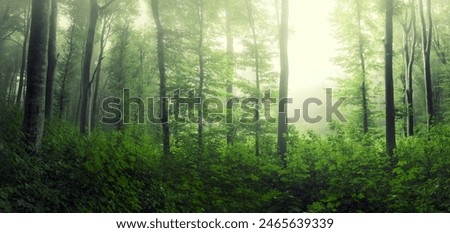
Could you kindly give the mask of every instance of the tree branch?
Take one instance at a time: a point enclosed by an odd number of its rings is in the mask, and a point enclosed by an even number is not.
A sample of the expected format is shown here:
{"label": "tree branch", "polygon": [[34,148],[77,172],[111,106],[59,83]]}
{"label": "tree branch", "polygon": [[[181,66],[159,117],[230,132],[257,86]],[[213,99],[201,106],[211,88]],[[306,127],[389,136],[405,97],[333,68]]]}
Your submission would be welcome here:
{"label": "tree branch", "polygon": [[104,58],[103,56],[102,58],[100,58],[98,63],[97,64],[96,69],[95,69],[93,74],[92,77],[92,78],[89,83],[89,88],[91,87],[93,82],[95,79],[97,73],[99,69],[99,66],[101,62]]}
{"label": "tree branch", "polygon": [[5,38],[4,40],[6,41],[10,41],[16,43],[19,47],[23,48],[23,45],[21,44],[17,41],[13,39],[9,38]]}
{"label": "tree branch", "polygon": [[99,11],[102,11],[109,7],[109,5],[110,5],[116,0],[111,0],[103,6],[98,8],[101,10]]}

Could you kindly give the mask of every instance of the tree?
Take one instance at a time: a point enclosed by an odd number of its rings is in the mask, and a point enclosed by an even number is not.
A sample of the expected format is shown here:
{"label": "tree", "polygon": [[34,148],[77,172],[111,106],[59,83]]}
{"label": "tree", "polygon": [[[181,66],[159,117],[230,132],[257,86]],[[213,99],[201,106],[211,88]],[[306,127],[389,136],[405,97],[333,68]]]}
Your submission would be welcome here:
{"label": "tree", "polygon": [[98,101],[100,82],[102,71],[102,67],[104,56],[106,44],[111,34],[111,24],[113,18],[112,15],[108,16],[103,19],[102,30],[100,38],[100,50],[97,62],[97,66],[93,82],[95,82],[94,85],[94,93],[92,99],[91,122],[90,126],[93,130],[96,126],[96,117],[98,109]]}
{"label": "tree", "polygon": [[[406,136],[414,136],[414,119],[413,96],[413,76],[415,57],[416,43],[417,45],[416,36],[416,26],[415,1],[413,0],[409,0],[409,11],[410,17],[409,22],[402,23],[403,35],[403,52],[405,72],[405,77],[404,81],[405,89],[406,118]],[[406,21],[408,21],[408,17],[406,17]]]}
{"label": "tree", "polygon": [[22,47],[22,59],[21,63],[20,74],[18,90],[16,98],[16,106],[20,106],[22,99],[23,87],[24,85],[26,68],[27,56],[28,48],[27,48],[30,32],[31,18],[30,14],[31,10],[31,3],[30,5],[24,8],[24,16],[23,35],[24,37]]}
{"label": "tree", "polygon": [[57,44],[56,37],[58,14],[58,0],[51,0],[51,6],[50,25],[49,34],[48,57],[48,66],[46,82],[45,113],[45,118],[48,119],[51,117],[53,104],[53,94],[54,84],[53,86],[56,70],[57,57],[56,50],[56,46]]}
{"label": "tree", "polygon": [[[252,34],[253,45],[254,65],[255,70],[256,92],[256,98],[258,99],[261,97],[260,82],[260,55],[258,46],[258,42],[256,29],[255,22],[253,14],[253,6],[251,0],[247,0],[247,7],[249,22]],[[259,100],[257,100],[255,104],[256,105],[255,112],[255,153],[258,157],[260,154],[260,127],[261,129],[260,122],[260,105]]]}
{"label": "tree", "polygon": [[288,86],[289,71],[288,54],[288,29],[289,9],[288,0],[282,0],[281,12],[280,33],[280,66],[281,70],[280,74],[279,95],[278,127],[278,152],[284,162],[287,149],[288,125],[287,118],[287,108]]}
{"label": "tree", "polygon": [[393,74],[393,14],[394,6],[392,0],[386,0],[386,10],[385,15],[386,19],[385,32],[385,84],[386,115],[386,145],[387,153],[392,159],[394,150],[396,146],[395,121],[394,91]]}
{"label": "tree", "polygon": [[33,148],[31,149],[35,152],[39,151],[41,145],[44,127],[45,87],[45,82],[47,75],[47,62],[48,50],[49,28],[50,2],[49,0],[33,0],[31,17],[32,17],[30,37],[27,75],[28,79],[27,84],[27,88],[24,109],[23,131],[27,141]]}
{"label": "tree", "polygon": [[384,34],[384,30],[377,26],[384,21],[384,15],[373,12],[373,9],[377,7],[378,3],[373,1],[357,0],[337,0],[337,5],[333,13],[332,19],[335,29],[335,36],[341,43],[341,53],[333,58],[333,63],[337,65],[343,69],[344,73],[341,77],[336,78],[338,87],[337,90],[338,95],[347,99],[343,104],[347,107],[346,117],[349,121],[346,123],[345,132],[352,132],[348,135],[355,139],[362,139],[365,134],[369,133],[373,134],[376,131],[370,131],[371,127],[375,127],[378,108],[374,105],[378,102],[377,96],[379,92],[378,86],[380,85],[384,78],[379,78],[381,75],[380,69],[383,65],[383,62],[378,55],[383,53],[384,48],[378,46],[381,38]]}
{"label": "tree", "polygon": [[358,31],[358,52],[360,61],[361,71],[360,69],[361,75],[361,84],[360,91],[361,89],[362,109],[362,114],[363,118],[362,123],[363,133],[366,134],[369,129],[369,111],[368,107],[367,88],[366,75],[367,77],[366,67],[365,46],[362,29],[361,23],[362,19],[361,15],[362,11],[360,4],[361,4],[359,0],[356,0],[357,11]]}
{"label": "tree", "polygon": [[[196,6],[198,21],[199,28],[198,49],[197,54],[198,52],[199,70],[199,93],[200,103],[203,103],[204,95],[204,91],[205,73],[204,64],[205,64],[203,51],[204,41],[204,5],[203,0],[196,0]],[[200,155],[204,151],[203,134],[203,119],[204,115],[203,108],[203,104],[200,104],[198,111],[198,143]]]}
{"label": "tree", "polygon": [[103,10],[105,10],[111,4],[116,0],[111,0],[103,6],[101,7],[98,5],[97,0],[90,0],[90,12],[89,25],[86,42],[84,53],[82,75],[82,86],[80,120],[80,134],[87,134],[88,112],[89,95],[90,87],[90,81],[92,54],[93,56],[94,41],[99,14]]}
{"label": "tree", "polygon": [[67,38],[67,42],[66,47],[67,51],[63,59],[64,59],[63,67],[60,72],[61,78],[60,90],[58,96],[58,116],[61,120],[66,109],[66,103],[68,100],[66,87],[67,85],[67,80],[70,74],[73,69],[76,46],[74,39],[76,25],[72,24],[69,29],[69,32]]}
{"label": "tree", "polygon": [[158,67],[160,79],[160,116],[163,132],[163,141],[164,155],[169,157],[170,153],[170,132],[168,114],[168,104],[166,84],[165,54],[164,43],[164,33],[160,18],[159,9],[159,0],[151,0],[151,8],[153,13],[153,17],[155,22],[157,34],[157,47],[158,63]]}
{"label": "tree", "polygon": [[234,38],[232,28],[232,13],[230,4],[230,0],[225,0],[225,7],[226,21],[225,26],[226,30],[227,50],[227,87],[226,89],[228,97],[227,104],[227,112],[226,116],[227,122],[227,144],[229,145],[233,144],[234,133],[232,132],[234,131],[232,123],[232,117],[233,105],[232,101],[233,91],[233,81],[235,72],[234,71]]}
{"label": "tree", "polygon": [[428,25],[426,22],[424,10],[423,0],[419,0],[419,8],[421,25],[422,33],[422,49],[424,69],[425,96],[426,98],[427,122],[427,126],[429,130],[433,123],[435,116],[433,101],[433,95],[431,75],[432,75],[431,70],[431,55],[433,28],[433,23],[431,9],[431,0],[426,0],[427,11],[427,15]]}

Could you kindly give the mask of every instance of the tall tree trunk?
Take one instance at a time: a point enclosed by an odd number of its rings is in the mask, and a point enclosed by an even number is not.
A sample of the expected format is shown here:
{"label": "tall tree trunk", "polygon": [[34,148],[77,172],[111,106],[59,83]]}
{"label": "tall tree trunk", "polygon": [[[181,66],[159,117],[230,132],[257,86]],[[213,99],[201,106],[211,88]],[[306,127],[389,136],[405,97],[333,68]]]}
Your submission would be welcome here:
{"label": "tall tree trunk", "polygon": [[97,0],[90,0],[90,14],[89,27],[86,41],[84,58],[82,74],[82,91],[80,117],[80,134],[87,134],[88,132],[87,128],[88,118],[88,110],[89,94],[91,63],[93,51],[96,28],[97,23],[99,15],[99,11],[100,9]]}
{"label": "tall tree trunk", "polygon": [[59,96],[59,104],[58,102],[59,110],[59,119],[62,119],[65,108],[66,96],[65,91],[66,93],[66,87],[67,79],[70,67],[72,63],[72,59],[74,52],[74,40],[75,24],[71,24],[71,31],[69,41],[69,48],[65,64],[63,73],[62,78],[61,88]]}
{"label": "tall tree trunk", "polygon": [[231,15],[232,13],[229,0],[225,0],[226,25],[226,29],[227,51],[227,66],[228,64],[227,71],[228,69],[227,76],[227,95],[228,99],[227,104],[227,122],[226,120],[227,128],[227,144],[229,145],[233,144],[234,132],[234,128],[232,123],[233,119],[232,120],[233,112],[232,114],[233,108],[232,98],[233,96],[233,81],[235,72],[234,69],[234,40],[233,33],[231,25]]}
{"label": "tall tree trunk", "polygon": [[386,148],[388,156],[392,159],[393,157],[394,150],[396,146],[395,121],[394,91],[393,76],[393,0],[386,0],[386,11],[385,46],[385,86],[386,108]]}
{"label": "tall tree trunk", "polygon": [[[416,37],[416,25],[415,4],[415,0],[410,0],[410,7],[411,17],[409,21],[409,25],[406,23],[402,24],[404,40],[403,41],[404,66],[405,68],[405,79],[404,83],[405,87],[405,93],[406,115],[406,136],[414,136],[414,119],[413,96],[413,74],[415,58],[415,52],[417,40]],[[412,36],[410,34],[412,29]],[[412,41],[409,40],[412,39]]]}
{"label": "tall tree trunk", "polygon": [[199,152],[201,155],[204,151],[203,132],[203,110],[204,88],[204,77],[205,79],[204,70],[204,57],[203,53],[204,33],[204,14],[203,10],[204,6],[203,4],[203,0],[196,0],[196,4],[198,16],[199,30],[198,52],[199,68],[199,89],[200,105],[198,109],[198,142]]}
{"label": "tall tree trunk", "polygon": [[433,24],[431,12],[431,0],[426,0],[427,9],[428,25],[426,23],[423,2],[423,0],[419,0],[419,9],[421,21],[422,35],[422,47],[424,67],[424,75],[425,89],[426,101],[427,117],[427,121],[428,131],[431,127],[435,119],[435,114],[433,102],[433,96],[431,74],[431,51],[433,28]]}
{"label": "tall tree trunk", "polygon": [[100,12],[104,10],[116,0],[111,0],[103,6],[101,7],[98,5],[97,0],[90,0],[90,12],[89,25],[84,53],[82,73],[82,77],[81,80],[82,84],[80,100],[81,100],[80,119],[80,133],[84,135],[88,133],[88,118],[89,114],[88,107],[89,103],[90,83],[90,75],[92,58],[96,28]]}
{"label": "tall tree trunk", "polygon": [[254,50],[254,64],[255,68],[256,90],[256,98],[258,98],[255,109],[255,152],[256,156],[260,156],[260,129],[261,127],[259,122],[260,118],[260,106],[259,99],[261,94],[260,87],[260,60],[258,43],[255,23],[253,15],[253,7],[252,2],[251,0],[247,0],[247,7],[249,18],[250,25],[252,33]]}
{"label": "tall tree trunk", "polygon": [[106,42],[107,31],[110,31],[106,29],[110,27],[110,22],[108,19],[104,19],[102,27],[102,30],[100,42],[100,50],[97,63],[97,69],[96,73],[95,80],[94,92],[92,100],[91,122],[91,125],[90,123],[91,129],[95,129],[96,125],[96,115],[98,110],[97,107],[97,103],[99,88],[102,69],[102,64]]}
{"label": "tall tree trunk", "polygon": [[16,99],[16,106],[20,106],[22,99],[23,88],[25,80],[25,73],[27,64],[28,38],[29,40],[31,19],[30,14],[31,10],[28,6],[24,11],[24,25],[23,32],[24,38],[22,48],[23,48],[22,52],[22,56],[19,82],[18,91]]}
{"label": "tall tree trunk", "polygon": [[[117,66],[117,72],[116,77],[118,82],[117,89],[120,90],[120,94],[122,94],[126,86],[126,79],[127,79],[125,71],[125,67],[127,51],[127,46],[129,42],[129,37],[130,33],[129,32],[131,29],[131,25],[128,21],[122,28],[121,26],[121,34],[119,39],[119,51],[118,58],[116,62],[115,66]],[[125,125],[123,121],[120,121],[116,128],[119,130],[123,130]],[[128,120],[130,116],[127,114],[128,115],[124,115],[124,119],[127,118]]]}
{"label": "tall tree trunk", "polygon": [[164,33],[162,25],[160,20],[159,9],[159,0],[151,0],[151,6],[156,27],[157,33],[157,46],[158,64],[160,79],[160,115],[163,132],[163,139],[164,155],[169,157],[170,153],[170,132],[168,114],[168,104],[166,84],[165,54],[164,37]]}
{"label": "tall tree trunk", "polygon": [[287,150],[288,124],[287,119],[287,108],[288,86],[289,71],[288,52],[288,29],[289,9],[289,5],[288,0],[282,0],[280,30],[280,67],[281,69],[280,74],[279,95],[280,101],[279,99],[278,132],[278,152],[281,157],[283,162],[286,163],[285,157]]}
{"label": "tall tree trunk", "polygon": [[45,83],[47,72],[48,41],[49,35],[50,0],[33,0],[32,5],[32,17],[30,37],[27,75],[28,79],[27,84],[27,91],[25,100],[24,111],[23,131],[27,141],[32,147],[33,152],[38,152],[41,146],[44,127],[45,89]]}
{"label": "tall tree trunk", "polygon": [[52,0],[51,7],[50,25],[49,34],[48,59],[48,66],[46,84],[46,88],[45,111],[45,118],[48,119],[52,116],[53,95],[53,86],[56,69],[57,58],[56,51],[56,35],[57,27],[58,9],[58,5],[57,0]]}
{"label": "tall tree trunk", "polygon": [[368,133],[369,127],[369,111],[368,106],[367,89],[366,74],[367,76],[366,68],[365,47],[362,29],[361,23],[362,21],[361,16],[361,12],[362,10],[360,4],[361,4],[359,0],[356,0],[357,9],[358,31],[358,38],[359,36],[358,44],[359,48],[358,50],[360,62],[361,70],[361,86],[360,88],[362,100],[362,124],[363,132],[364,134]]}

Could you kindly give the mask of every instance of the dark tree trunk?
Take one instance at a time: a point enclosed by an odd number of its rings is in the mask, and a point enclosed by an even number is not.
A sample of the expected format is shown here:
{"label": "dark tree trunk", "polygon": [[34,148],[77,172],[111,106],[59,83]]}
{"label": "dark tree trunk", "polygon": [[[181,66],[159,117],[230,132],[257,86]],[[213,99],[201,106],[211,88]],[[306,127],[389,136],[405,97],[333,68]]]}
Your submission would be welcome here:
{"label": "dark tree trunk", "polygon": [[57,58],[56,51],[56,42],[57,44],[56,37],[57,26],[58,10],[58,5],[57,0],[52,0],[51,7],[50,25],[49,34],[48,59],[48,66],[46,84],[45,112],[45,118],[48,119],[52,116],[53,95],[53,86],[56,69]]}
{"label": "dark tree trunk", "polygon": [[431,127],[435,119],[435,114],[433,102],[433,95],[431,75],[431,49],[433,29],[433,24],[431,12],[431,0],[426,1],[427,8],[428,26],[426,23],[423,2],[423,0],[419,0],[419,4],[422,32],[422,47],[424,67],[425,96],[426,96],[427,121],[428,131]]}
{"label": "dark tree trunk", "polygon": [[91,122],[91,129],[95,129],[96,125],[96,117],[98,109],[97,108],[97,103],[99,88],[101,76],[102,68],[102,64],[106,42],[107,31],[110,31],[106,29],[110,27],[110,22],[108,19],[104,19],[103,25],[102,26],[102,30],[100,42],[100,51],[98,59],[97,68],[95,79],[94,93],[93,96],[92,101]]}
{"label": "dark tree trunk", "polygon": [[289,72],[288,53],[288,27],[289,9],[288,0],[282,0],[280,30],[280,66],[281,70],[280,74],[279,95],[280,101],[279,99],[278,132],[278,152],[282,159],[285,164],[286,162],[285,157],[287,150],[288,125],[287,118],[287,107],[288,85]]}
{"label": "dark tree trunk", "polygon": [[20,106],[22,99],[23,88],[25,80],[25,73],[27,64],[28,38],[29,40],[30,30],[31,19],[30,14],[30,8],[26,8],[24,11],[24,21],[25,19],[23,31],[24,37],[22,48],[22,58],[20,72],[20,76],[19,80],[18,91],[16,99],[16,106]]}
{"label": "dark tree trunk", "polygon": [[27,75],[28,79],[27,84],[27,91],[25,100],[24,111],[23,131],[27,141],[32,147],[33,152],[37,152],[40,148],[42,140],[44,125],[45,91],[45,83],[47,72],[48,41],[49,35],[50,0],[33,0],[32,5],[32,17],[30,37]]}
{"label": "dark tree trunk", "polygon": [[[415,58],[416,40],[416,22],[415,7],[414,0],[410,0],[410,7],[411,17],[409,21],[409,26],[406,22],[402,25],[404,37],[403,46],[404,61],[405,71],[405,79],[404,83],[405,87],[405,99],[404,97],[406,108],[406,136],[414,136],[414,119],[413,96],[413,74]],[[412,36],[410,34],[412,29]]]}
{"label": "dark tree trunk", "polygon": [[87,134],[88,132],[87,126],[88,120],[88,110],[90,79],[91,62],[92,58],[96,28],[97,23],[99,15],[100,8],[98,5],[97,0],[90,0],[90,14],[89,27],[87,35],[83,65],[82,76],[82,90],[80,116],[80,134]]}
{"label": "dark tree trunk", "polygon": [[157,33],[157,46],[158,64],[160,79],[160,115],[163,132],[163,139],[164,155],[169,157],[170,153],[170,131],[168,117],[168,103],[166,85],[166,77],[165,60],[164,37],[164,33],[160,19],[159,10],[159,0],[151,0],[151,6],[156,27]]}
{"label": "dark tree trunk", "polygon": [[92,58],[96,28],[100,12],[104,10],[111,4],[116,0],[111,0],[103,6],[101,7],[98,5],[97,0],[90,0],[90,12],[89,25],[84,53],[82,73],[82,77],[81,80],[82,84],[80,100],[81,100],[80,119],[80,133],[84,135],[88,133],[88,118],[89,114],[88,107],[89,103],[90,83],[90,75]]}
{"label": "dark tree trunk", "polygon": [[386,0],[386,12],[385,53],[385,86],[386,108],[386,145],[387,153],[392,160],[395,147],[396,147],[395,120],[394,92],[393,75],[393,0]]}

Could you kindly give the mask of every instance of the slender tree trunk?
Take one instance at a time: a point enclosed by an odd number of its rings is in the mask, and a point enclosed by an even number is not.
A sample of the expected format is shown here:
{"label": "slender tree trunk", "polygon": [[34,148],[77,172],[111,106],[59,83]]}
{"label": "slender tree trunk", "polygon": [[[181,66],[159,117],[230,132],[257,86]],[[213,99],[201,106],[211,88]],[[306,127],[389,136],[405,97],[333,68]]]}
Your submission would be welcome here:
{"label": "slender tree trunk", "polygon": [[287,118],[287,108],[288,86],[289,71],[288,52],[288,29],[289,9],[289,5],[288,0],[282,0],[280,30],[280,66],[281,70],[280,74],[279,95],[280,100],[279,104],[278,127],[278,151],[284,163],[286,163],[285,157],[287,150],[288,125]]}
{"label": "slender tree trunk", "polygon": [[57,58],[56,51],[56,42],[57,44],[56,37],[57,26],[58,12],[58,5],[57,0],[51,0],[51,9],[50,24],[49,35],[48,58],[48,66],[46,84],[46,88],[45,111],[45,118],[48,119],[52,116],[53,95],[53,86],[56,69]]}
{"label": "slender tree trunk", "polygon": [[[405,76],[405,93],[406,115],[406,136],[414,136],[414,119],[413,96],[413,74],[415,58],[416,40],[416,22],[415,7],[414,0],[410,0],[410,6],[411,18],[408,25],[404,24],[402,25],[404,37],[403,45],[404,44],[403,52],[404,56]],[[412,31],[412,35],[410,35],[411,29]],[[412,42],[409,40],[412,39]]]}
{"label": "slender tree trunk", "polygon": [[359,41],[358,39],[359,51],[359,55],[361,70],[361,88],[360,86],[362,101],[362,124],[363,132],[364,134],[368,133],[369,127],[369,113],[368,104],[367,91],[366,74],[367,76],[366,68],[365,47],[362,29],[361,22],[362,21],[361,16],[361,11],[362,11],[359,0],[356,0],[357,10],[358,29],[358,33]]}
{"label": "slender tree trunk", "polygon": [[431,127],[435,119],[435,114],[433,102],[433,95],[431,75],[431,49],[433,29],[433,24],[431,12],[431,0],[426,0],[427,9],[428,25],[426,23],[423,2],[423,0],[419,0],[419,4],[422,32],[422,47],[424,67],[424,75],[425,89],[426,101],[427,117],[427,121],[428,131]]}
{"label": "slender tree trunk", "polygon": [[87,128],[88,118],[88,110],[90,78],[91,63],[93,51],[96,28],[97,23],[99,15],[99,10],[100,10],[98,5],[97,0],[90,0],[90,14],[89,27],[86,41],[84,58],[82,74],[82,90],[80,118],[80,134],[87,134],[88,132]]}
{"label": "slender tree trunk", "polygon": [[69,48],[64,68],[62,80],[61,88],[59,96],[59,104],[58,102],[59,109],[59,119],[62,119],[65,108],[66,94],[65,95],[66,90],[66,86],[67,78],[69,72],[70,66],[72,63],[72,59],[74,51],[74,40],[75,24],[72,24],[71,29],[71,31],[69,41]]}
{"label": "slender tree trunk", "polygon": [[95,79],[94,93],[93,96],[92,101],[91,122],[91,129],[95,129],[96,125],[96,115],[98,110],[97,107],[97,103],[99,88],[101,76],[102,68],[102,64],[106,42],[107,27],[110,27],[110,22],[106,19],[104,19],[102,27],[102,30],[100,42],[100,50],[98,59],[97,68]]}
{"label": "slender tree trunk", "polygon": [[232,120],[233,112],[232,114],[233,108],[233,104],[231,100],[233,96],[233,81],[235,72],[234,69],[234,40],[233,33],[231,25],[231,16],[232,12],[230,8],[230,4],[229,0],[225,0],[226,20],[226,28],[227,50],[227,63],[228,67],[227,78],[227,95],[228,99],[227,104],[227,144],[232,146],[234,137],[234,128],[232,123],[233,119]]}
{"label": "slender tree trunk", "polygon": [[247,7],[249,18],[250,25],[252,33],[254,50],[254,64],[255,68],[256,90],[256,98],[258,98],[258,100],[255,104],[255,152],[256,156],[260,156],[260,129],[261,127],[259,122],[260,118],[260,106],[259,99],[261,94],[260,87],[260,60],[258,43],[255,23],[253,15],[253,7],[252,2],[251,0],[247,0]]}
{"label": "slender tree trunk", "polygon": [[16,53],[16,57],[14,60],[14,67],[12,70],[10,82],[8,86],[8,95],[7,99],[8,103],[14,104],[14,100],[16,96],[15,97],[15,93],[17,86],[17,76],[19,72],[20,68],[19,63],[20,58],[19,57],[20,52],[18,49]]}
{"label": "slender tree trunk", "polygon": [[392,159],[396,145],[395,122],[394,90],[393,77],[393,0],[386,0],[386,16],[385,49],[385,86],[386,108],[386,147],[388,156]]}
{"label": "slender tree trunk", "polygon": [[31,10],[28,6],[24,11],[24,21],[25,19],[23,31],[24,37],[22,48],[23,48],[22,53],[22,58],[21,62],[20,74],[18,90],[16,101],[16,106],[20,106],[22,99],[23,88],[25,80],[25,74],[27,63],[28,42],[30,33],[30,29],[31,19],[30,14]]}
{"label": "slender tree trunk", "polygon": [[[125,65],[126,61],[127,47],[130,33],[129,32],[131,29],[131,24],[127,22],[121,29],[121,34],[119,40],[120,44],[119,49],[118,59],[115,65],[117,66],[117,71],[116,77],[118,81],[118,89],[120,90],[120,94],[122,94],[124,89],[125,89],[126,83],[127,78],[125,72]],[[123,130],[125,125],[124,126],[123,121],[120,121],[116,128],[119,130]],[[131,116],[125,116],[124,117],[128,118]]]}
{"label": "slender tree trunk", "polygon": [[158,64],[160,79],[160,115],[163,132],[163,139],[164,155],[169,157],[170,153],[170,132],[168,114],[168,104],[166,84],[165,54],[164,37],[164,33],[162,25],[160,20],[159,9],[159,0],[151,0],[151,6],[156,27],[157,33],[157,46]]}
{"label": "slender tree trunk", "polygon": [[205,79],[204,70],[204,57],[203,53],[204,33],[204,23],[203,0],[196,0],[196,4],[198,16],[199,30],[198,52],[199,68],[199,89],[200,105],[198,109],[198,142],[199,152],[201,155],[204,151],[203,132],[203,106],[204,92],[203,94],[204,88],[204,77]]}
{"label": "slender tree trunk", "polygon": [[47,65],[49,30],[50,2],[49,0],[33,0],[32,5],[32,17],[30,37],[27,75],[28,79],[27,84],[27,91],[25,100],[24,111],[23,131],[27,141],[32,147],[32,152],[38,152],[41,146],[44,127],[45,89],[45,83],[47,72]]}

